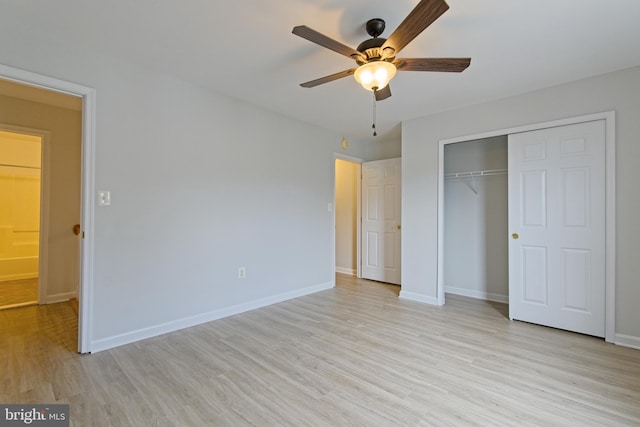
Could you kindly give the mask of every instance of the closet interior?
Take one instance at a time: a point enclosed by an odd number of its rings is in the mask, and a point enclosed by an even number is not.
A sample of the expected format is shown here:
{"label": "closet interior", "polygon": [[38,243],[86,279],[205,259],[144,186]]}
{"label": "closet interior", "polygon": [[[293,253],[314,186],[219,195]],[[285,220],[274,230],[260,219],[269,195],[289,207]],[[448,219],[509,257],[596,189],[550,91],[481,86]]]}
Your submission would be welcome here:
{"label": "closet interior", "polygon": [[444,148],[444,277],[445,293],[457,294],[477,298],[508,303],[508,212],[507,135],[484,139],[448,144]]}

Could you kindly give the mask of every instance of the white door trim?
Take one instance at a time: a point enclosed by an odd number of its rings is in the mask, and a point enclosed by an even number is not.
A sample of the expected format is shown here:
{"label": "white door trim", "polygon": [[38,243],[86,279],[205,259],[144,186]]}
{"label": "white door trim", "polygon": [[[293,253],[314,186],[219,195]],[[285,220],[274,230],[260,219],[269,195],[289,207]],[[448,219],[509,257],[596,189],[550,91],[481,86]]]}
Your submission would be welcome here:
{"label": "white door trim", "polygon": [[70,82],[12,67],[0,64],[0,77],[15,82],[54,91],[82,97],[82,148],[81,207],[82,211],[81,218],[84,235],[80,250],[80,265],[81,273],[79,291],[78,352],[83,353],[91,352],[92,311],[94,244],[93,236],[94,224],[94,196],[95,178],[94,174],[95,156],[95,127],[96,93],[95,89]]}
{"label": "white door trim", "polygon": [[343,154],[334,151],[333,168],[333,216],[332,239],[332,277],[335,278],[336,264],[336,209],[335,210],[336,202],[336,182],[335,178],[336,174],[336,160],[339,159],[358,164],[356,183],[356,217],[358,218],[356,230],[357,234],[356,239],[356,255],[357,267],[356,277],[361,278],[361,265],[360,261],[361,257],[361,245],[360,241],[361,231],[361,169],[361,165],[364,161],[364,159]]}
{"label": "white door trim", "polygon": [[440,140],[439,143],[438,198],[438,221],[437,242],[438,248],[437,271],[437,305],[445,304],[444,284],[444,148],[447,144],[470,141],[542,129],[598,120],[605,120],[605,166],[606,170],[605,175],[606,224],[605,263],[605,338],[606,342],[615,342],[615,262],[616,258],[615,247],[616,238],[615,233],[615,204],[616,200],[615,187],[616,168],[615,157],[615,110],[594,114],[497,130],[476,134]]}
{"label": "white door trim", "polygon": [[41,166],[40,213],[39,250],[38,257],[38,304],[47,304],[48,257],[49,215],[50,153],[50,132],[45,130],[0,123],[0,130],[10,132],[39,136],[41,139]]}

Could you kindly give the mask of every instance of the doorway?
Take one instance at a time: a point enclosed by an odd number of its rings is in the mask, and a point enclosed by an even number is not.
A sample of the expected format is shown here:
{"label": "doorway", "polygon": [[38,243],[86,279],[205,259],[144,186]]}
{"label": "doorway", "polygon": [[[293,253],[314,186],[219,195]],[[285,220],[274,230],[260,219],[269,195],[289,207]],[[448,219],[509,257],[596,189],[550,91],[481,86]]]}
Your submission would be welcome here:
{"label": "doorway", "polygon": [[[0,84],[16,84],[31,91],[31,97],[34,90],[47,99],[58,94],[70,95],[76,102],[80,101],[80,157],[79,161],[80,171],[80,188],[75,194],[79,197],[81,210],[80,219],[82,239],[74,238],[75,244],[80,246],[78,263],[73,269],[65,270],[63,266],[55,265],[60,269],[61,273],[74,274],[72,270],[81,272],[75,289],[67,292],[49,288],[47,292],[47,296],[56,295],[51,300],[47,299],[47,303],[52,302],[57,298],[68,299],[69,295],[77,295],[79,303],[78,312],[78,352],[83,353],[91,352],[91,330],[90,319],[93,265],[93,202],[94,175],[93,170],[94,164],[95,128],[95,90],[84,86],[0,64]],[[70,236],[75,224],[68,224]],[[2,112],[2,117],[10,111],[5,108]]]}
{"label": "doorway", "polygon": [[604,322],[605,336],[606,341],[613,342],[615,338],[615,131],[615,112],[610,112],[602,113],[514,128],[440,141],[439,150],[438,214],[438,259],[437,302],[442,306],[445,302],[445,265],[444,235],[445,231],[444,198],[444,150],[446,145],[456,143],[515,134],[600,120],[605,122],[604,150],[605,174],[604,178],[606,209],[604,248],[604,262],[605,266],[604,283],[605,292],[604,305],[606,314]]}
{"label": "doorway", "polygon": [[489,138],[446,145],[444,149],[444,215],[446,219],[444,237],[444,263],[445,293],[504,303],[508,303],[508,242],[505,237],[508,231],[507,144],[507,136]]}
{"label": "doorway", "polygon": [[43,197],[41,176],[44,176],[43,163],[43,135],[6,130],[6,126],[0,125],[0,310],[37,304],[39,300],[39,265],[42,235],[41,201]]}
{"label": "doorway", "polygon": [[334,204],[335,208],[334,223],[334,272],[392,284],[400,285],[401,258],[400,254],[401,164],[400,158],[365,162],[360,159],[336,154],[334,165]]}
{"label": "doorway", "polygon": [[[15,210],[22,209],[14,222],[4,217],[0,226],[11,231],[4,240],[10,256],[4,260],[10,265],[22,264],[22,271],[9,272],[25,278],[37,279],[38,304],[48,304],[77,299],[79,283],[79,240],[73,233],[73,226],[80,222],[81,143],[82,121],[81,102],[79,98],[60,94],[53,95],[41,89],[30,88],[19,84],[3,82],[0,86],[2,99],[0,110],[3,120],[13,124],[0,126],[6,137],[0,155],[9,164],[14,164],[12,170],[29,171],[37,180],[26,183],[14,178],[10,182],[13,186],[10,193],[15,201],[10,204]],[[38,205],[30,218],[25,215],[24,208]],[[43,143],[37,144],[32,142],[30,151],[24,148],[35,138]],[[33,170],[37,162],[39,168]]]}
{"label": "doorway", "polygon": [[359,221],[360,215],[361,159],[336,154],[334,162],[334,262],[334,272],[353,276],[361,277],[360,266],[360,230]]}

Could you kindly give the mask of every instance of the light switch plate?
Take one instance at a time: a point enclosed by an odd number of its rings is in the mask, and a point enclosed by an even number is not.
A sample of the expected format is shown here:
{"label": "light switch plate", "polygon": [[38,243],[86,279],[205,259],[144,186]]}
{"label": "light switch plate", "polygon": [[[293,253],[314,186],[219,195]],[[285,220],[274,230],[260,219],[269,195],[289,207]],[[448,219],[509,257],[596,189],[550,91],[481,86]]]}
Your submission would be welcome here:
{"label": "light switch plate", "polygon": [[98,206],[107,206],[111,205],[111,198],[110,191],[106,190],[102,190],[98,191]]}

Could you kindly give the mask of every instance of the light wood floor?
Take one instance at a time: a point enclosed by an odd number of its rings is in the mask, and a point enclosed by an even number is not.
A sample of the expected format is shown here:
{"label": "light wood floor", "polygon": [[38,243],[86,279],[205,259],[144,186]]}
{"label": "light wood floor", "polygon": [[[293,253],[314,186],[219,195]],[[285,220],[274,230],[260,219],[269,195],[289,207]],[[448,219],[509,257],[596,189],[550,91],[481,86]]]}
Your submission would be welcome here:
{"label": "light wood floor", "polygon": [[6,281],[0,281],[0,309],[17,305],[37,304],[38,298],[38,278],[30,279]]}
{"label": "light wood floor", "polygon": [[70,403],[72,425],[159,426],[504,426],[640,426],[640,351],[607,344],[600,339],[508,320],[506,305],[449,295],[443,308],[398,299],[399,288],[339,275],[337,288],[96,354],[81,356],[76,354],[76,316],[70,303],[0,311],[0,403]]}

